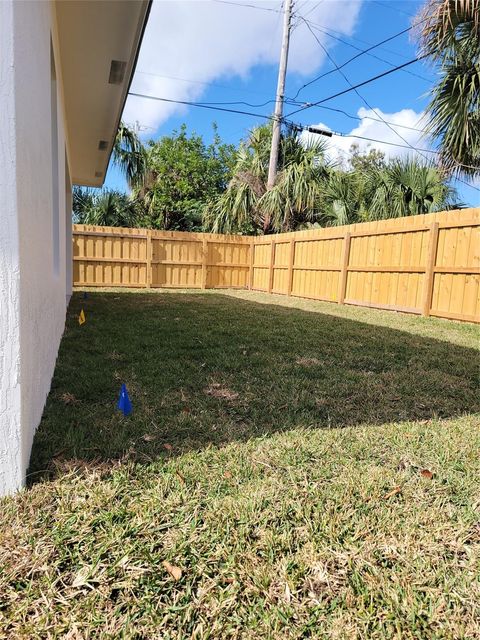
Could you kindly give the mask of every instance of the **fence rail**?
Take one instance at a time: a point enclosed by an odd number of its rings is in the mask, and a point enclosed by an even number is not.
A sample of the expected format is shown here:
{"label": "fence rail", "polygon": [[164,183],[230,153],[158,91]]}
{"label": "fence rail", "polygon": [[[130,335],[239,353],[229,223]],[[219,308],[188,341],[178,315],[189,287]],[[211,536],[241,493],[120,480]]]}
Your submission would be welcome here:
{"label": "fence rail", "polygon": [[103,286],[189,288],[240,288],[361,306],[386,309],[474,322],[480,322],[480,208],[421,215],[375,222],[257,237],[249,237],[74,225],[74,285],[79,286]]}

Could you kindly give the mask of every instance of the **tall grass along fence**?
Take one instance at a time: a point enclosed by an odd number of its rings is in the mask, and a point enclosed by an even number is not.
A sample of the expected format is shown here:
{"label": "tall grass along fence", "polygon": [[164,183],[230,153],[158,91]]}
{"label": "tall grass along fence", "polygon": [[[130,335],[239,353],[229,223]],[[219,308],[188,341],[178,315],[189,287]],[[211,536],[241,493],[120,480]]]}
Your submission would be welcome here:
{"label": "tall grass along fence", "polygon": [[240,288],[314,299],[476,322],[480,322],[480,208],[421,215],[366,223],[265,236],[249,237],[74,225],[74,285],[79,286],[165,287],[196,288]]}

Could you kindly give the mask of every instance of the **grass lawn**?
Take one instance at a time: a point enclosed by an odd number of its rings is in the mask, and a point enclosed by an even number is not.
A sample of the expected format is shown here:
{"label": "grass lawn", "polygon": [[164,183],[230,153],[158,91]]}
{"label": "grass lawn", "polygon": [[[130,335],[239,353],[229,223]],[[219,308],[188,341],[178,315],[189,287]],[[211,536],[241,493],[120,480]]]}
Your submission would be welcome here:
{"label": "grass lawn", "polygon": [[[33,447],[28,489],[0,502],[0,638],[131,638],[139,639],[308,638],[480,638],[480,399],[478,391],[478,326],[254,293],[108,291],[73,295],[51,392]],[[122,381],[126,383],[134,409],[127,418],[114,408]],[[79,327],[76,317],[83,306],[88,322]]]}

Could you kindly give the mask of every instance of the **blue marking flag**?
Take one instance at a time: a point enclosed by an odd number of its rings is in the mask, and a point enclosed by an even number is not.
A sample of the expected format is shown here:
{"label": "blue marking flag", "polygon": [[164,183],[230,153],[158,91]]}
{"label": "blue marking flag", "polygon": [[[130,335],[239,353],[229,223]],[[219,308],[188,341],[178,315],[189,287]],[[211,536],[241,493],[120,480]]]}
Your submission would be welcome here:
{"label": "blue marking flag", "polygon": [[117,404],[117,408],[122,411],[125,416],[128,416],[132,411],[132,405],[128,395],[127,389],[125,384],[122,384],[119,399]]}

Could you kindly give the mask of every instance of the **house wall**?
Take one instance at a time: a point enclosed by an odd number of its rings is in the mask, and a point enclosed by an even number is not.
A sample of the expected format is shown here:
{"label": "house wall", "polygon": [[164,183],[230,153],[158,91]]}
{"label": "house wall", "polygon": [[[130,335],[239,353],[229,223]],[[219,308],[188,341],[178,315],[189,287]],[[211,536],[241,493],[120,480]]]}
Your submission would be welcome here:
{"label": "house wall", "polygon": [[[55,51],[55,39],[52,6],[49,2],[17,2],[8,0],[0,3],[0,88],[2,103],[0,114],[0,180],[4,181],[1,197],[2,209],[0,232],[0,304],[0,495],[14,491],[24,483],[34,434],[40,420],[52,378],[59,344],[64,327],[67,295],[70,291],[66,261],[71,240],[69,228],[70,212],[67,193],[69,180],[66,176],[66,154],[60,77],[57,69],[56,89],[52,97],[51,62],[52,40]],[[52,114],[56,112],[57,134],[52,129]],[[55,156],[59,163],[54,167]]]}
{"label": "house wall", "polygon": [[0,197],[0,371],[0,495],[19,485],[21,481],[20,464],[21,457],[20,392],[20,307],[19,303],[20,289],[18,234],[16,199],[16,163],[14,77],[12,66],[13,52],[13,5],[9,3],[0,3]]}

